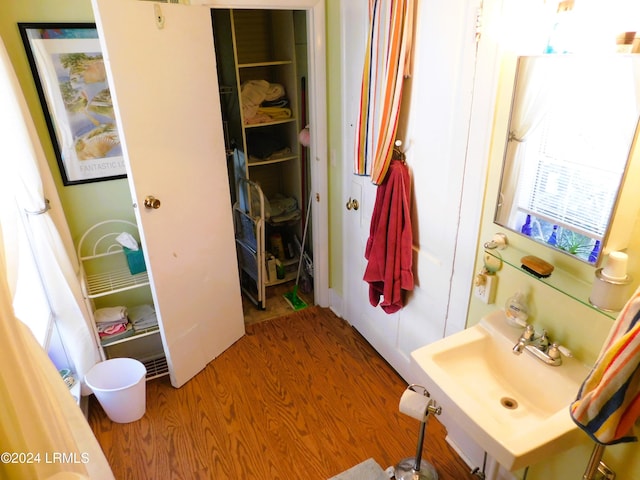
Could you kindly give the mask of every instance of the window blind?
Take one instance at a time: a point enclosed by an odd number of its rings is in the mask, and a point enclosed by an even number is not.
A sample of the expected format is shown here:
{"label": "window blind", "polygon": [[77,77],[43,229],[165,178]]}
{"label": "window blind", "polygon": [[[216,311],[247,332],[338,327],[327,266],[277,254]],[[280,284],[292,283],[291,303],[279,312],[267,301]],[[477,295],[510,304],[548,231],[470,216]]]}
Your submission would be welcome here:
{"label": "window blind", "polygon": [[[523,166],[520,180],[523,187],[517,201],[518,209],[597,240],[602,240],[617,196],[619,182],[624,171],[628,152],[613,152],[618,146],[612,145],[610,132],[603,132],[603,125],[620,125],[612,120],[608,121],[607,116],[616,114],[608,109],[600,113],[604,117],[596,130],[589,115],[583,115],[579,121],[566,119],[565,112],[575,111],[575,106],[559,105],[548,113],[539,126],[528,137],[523,146]],[[580,146],[568,150],[567,145]]]}

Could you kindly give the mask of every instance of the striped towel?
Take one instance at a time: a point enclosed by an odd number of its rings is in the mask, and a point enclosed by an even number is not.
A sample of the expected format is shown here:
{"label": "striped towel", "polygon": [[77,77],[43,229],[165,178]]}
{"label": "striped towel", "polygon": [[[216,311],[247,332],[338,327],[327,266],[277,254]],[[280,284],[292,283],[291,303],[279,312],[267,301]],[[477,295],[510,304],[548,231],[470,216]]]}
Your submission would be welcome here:
{"label": "striped towel", "polygon": [[640,415],[640,289],[639,287],[618,316],[611,330],[598,359],[589,375],[583,383],[576,399],[569,408],[573,419],[592,439],[601,444],[607,445],[638,440],[633,433],[634,423]]}
{"label": "striped towel", "polygon": [[414,0],[369,0],[369,28],[360,95],[360,109],[357,121],[355,146],[354,171],[355,175],[370,175],[372,183],[379,185],[383,182],[392,158],[393,143],[396,137],[402,96],[403,79],[411,74],[411,59],[414,7]]}

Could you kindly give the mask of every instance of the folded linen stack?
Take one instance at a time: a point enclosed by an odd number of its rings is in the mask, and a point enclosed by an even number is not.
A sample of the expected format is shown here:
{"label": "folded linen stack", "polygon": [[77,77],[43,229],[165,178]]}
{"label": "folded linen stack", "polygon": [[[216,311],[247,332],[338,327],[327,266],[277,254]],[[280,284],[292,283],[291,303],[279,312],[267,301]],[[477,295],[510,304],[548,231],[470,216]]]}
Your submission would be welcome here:
{"label": "folded linen stack", "polygon": [[123,306],[117,306],[115,307],[108,307],[100,308],[95,311],[95,319],[100,339],[102,344],[128,337],[134,333],[132,326],[129,322],[127,315],[127,309]]}
{"label": "folded linen stack", "polygon": [[248,125],[252,124],[267,123],[279,120],[285,120],[291,118],[292,112],[289,106],[289,102],[286,96],[284,87],[280,84],[270,83],[265,80],[251,80],[241,84],[241,100],[244,123]]}
{"label": "folded linen stack", "polygon": [[158,325],[156,313],[154,308],[152,305],[144,304],[128,308],[128,317],[133,327],[133,331],[137,332],[154,327]]}
{"label": "folded linen stack", "polygon": [[286,197],[281,194],[275,194],[272,198],[268,199],[265,206],[265,215],[267,219],[274,223],[284,222],[300,218],[300,211],[298,207],[296,199],[291,197]]}

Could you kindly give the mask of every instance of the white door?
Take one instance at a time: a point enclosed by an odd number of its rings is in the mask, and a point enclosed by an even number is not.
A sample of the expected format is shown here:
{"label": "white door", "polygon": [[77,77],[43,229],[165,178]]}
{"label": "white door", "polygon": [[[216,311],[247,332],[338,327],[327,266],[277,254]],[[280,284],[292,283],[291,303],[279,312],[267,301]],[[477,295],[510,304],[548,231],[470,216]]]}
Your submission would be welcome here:
{"label": "white door", "polygon": [[[362,279],[367,265],[364,253],[369,234],[370,222],[374,206],[377,187],[371,183],[370,177],[357,176],[352,173],[352,166],[355,148],[354,144],[356,123],[360,106],[360,89],[366,42],[368,31],[368,4],[366,0],[341,3],[341,14],[343,25],[344,43],[351,47],[343,50],[344,93],[345,129],[344,147],[345,169],[344,199],[343,203],[345,246],[344,252],[345,264],[345,317],[393,367],[403,374],[401,365],[408,361],[397,348],[398,340],[399,314],[388,315],[379,307],[371,306],[369,300],[369,285]],[[347,204],[350,200],[356,200],[358,208],[353,208],[354,202]]]}
{"label": "white door", "polygon": [[[344,99],[344,156],[345,160],[344,205],[350,197],[359,200],[360,209],[343,210],[344,228],[345,316],[399,373],[408,381],[415,381],[415,366],[410,359],[410,352],[465,327],[471,273],[480,208],[467,215],[465,202],[481,205],[483,172],[486,155],[470,162],[468,150],[476,49],[474,29],[479,0],[457,0],[453,1],[425,0],[416,3],[416,24],[414,42],[414,66],[412,80],[406,81],[398,137],[405,141],[408,163],[412,173],[413,263],[415,285],[402,310],[389,316],[369,303],[368,286],[362,279],[366,264],[364,252],[377,191],[368,178],[352,175],[356,118],[359,111],[359,94],[367,30],[368,4],[366,0],[342,2],[343,42],[350,47],[343,49]],[[462,266],[459,261],[466,256],[470,258]]]}
{"label": "white door", "polygon": [[[123,0],[93,0],[94,12],[109,76],[127,167],[127,173],[146,257],[173,387],[180,387],[244,334],[244,326],[235,250],[210,13],[208,8]],[[144,201],[149,194],[161,201],[159,209],[145,208]]]}

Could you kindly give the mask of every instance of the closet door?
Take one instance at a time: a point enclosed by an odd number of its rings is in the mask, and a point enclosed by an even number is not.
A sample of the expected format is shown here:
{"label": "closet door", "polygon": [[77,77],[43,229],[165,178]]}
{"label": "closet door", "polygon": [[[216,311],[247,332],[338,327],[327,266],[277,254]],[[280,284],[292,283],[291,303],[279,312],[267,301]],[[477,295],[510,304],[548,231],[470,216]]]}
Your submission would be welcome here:
{"label": "closet door", "polygon": [[[121,135],[128,176],[145,253],[173,387],[181,386],[245,333],[236,260],[212,30],[210,8],[125,0],[92,0]],[[145,197],[152,195],[161,202],[159,208],[145,208]]]}

